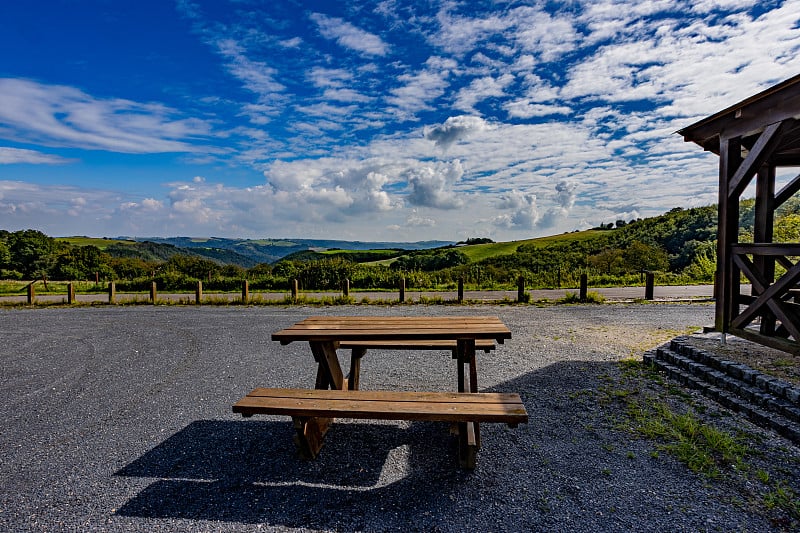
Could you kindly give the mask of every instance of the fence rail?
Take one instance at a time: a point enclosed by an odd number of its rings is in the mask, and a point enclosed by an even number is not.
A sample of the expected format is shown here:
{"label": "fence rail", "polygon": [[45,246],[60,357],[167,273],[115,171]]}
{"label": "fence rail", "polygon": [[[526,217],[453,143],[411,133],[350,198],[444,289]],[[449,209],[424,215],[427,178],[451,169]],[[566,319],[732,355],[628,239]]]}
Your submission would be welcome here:
{"label": "fence rail", "polygon": [[[402,281],[395,291],[359,291],[351,287],[349,281],[343,283],[341,291],[300,291],[296,280],[291,281],[289,292],[251,292],[248,281],[242,281],[241,292],[204,293],[202,281],[198,281],[194,293],[172,293],[160,292],[154,281],[148,293],[117,293],[116,282],[110,282],[105,293],[88,293],[76,294],[75,284],[69,283],[64,293],[36,294],[35,282],[27,285],[27,296],[0,296],[0,303],[35,305],[39,303],[90,304],[170,303],[180,303],[197,305],[227,303],[251,304],[266,303],[286,303],[331,300],[335,303],[362,302],[392,303],[435,302],[508,302],[525,303],[530,301],[557,300],[572,294],[584,303],[588,298],[589,279],[583,277],[577,293],[575,289],[526,289],[521,277],[516,290],[465,290],[463,280],[459,280],[457,290],[444,291],[422,290],[409,291]],[[655,300],[657,295],[660,299],[705,299],[713,297],[713,285],[675,286],[654,286],[652,276],[647,276],[647,283],[643,286],[631,287],[597,288],[593,290],[608,300]]]}

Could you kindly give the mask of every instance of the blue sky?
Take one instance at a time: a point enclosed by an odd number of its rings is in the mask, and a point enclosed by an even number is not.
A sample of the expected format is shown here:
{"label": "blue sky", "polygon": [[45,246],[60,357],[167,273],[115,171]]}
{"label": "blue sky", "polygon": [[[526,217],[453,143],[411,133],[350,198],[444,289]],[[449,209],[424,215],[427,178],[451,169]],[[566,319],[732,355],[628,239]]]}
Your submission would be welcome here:
{"label": "blue sky", "polygon": [[280,237],[389,241],[491,237],[499,242],[548,235],[716,202],[717,159],[673,132],[800,72],[800,0],[577,0],[564,2],[353,0],[346,2],[288,0],[144,1],[38,1],[2,3],[0,22],[0,229],[36,228],[50,235]]}

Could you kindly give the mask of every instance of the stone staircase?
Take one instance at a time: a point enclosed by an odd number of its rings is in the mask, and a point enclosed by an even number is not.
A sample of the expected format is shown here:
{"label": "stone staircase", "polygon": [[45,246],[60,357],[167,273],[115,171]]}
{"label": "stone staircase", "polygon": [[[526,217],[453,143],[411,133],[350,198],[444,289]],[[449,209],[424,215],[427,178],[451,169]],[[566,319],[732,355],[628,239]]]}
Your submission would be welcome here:
{"label": "stone staircase", "polygon": [[666,344],[645,353],[643,357],[645,363],[650,363],[662,370],[671,378],[690,388],[695,389],[729,409],[744,414],[755,424],[774,431],[795,443],[800,445],[800,388],[785,381],[760,372],[743,364],[724,359],[708,351],[692,346],[687,337],[678,337]]}

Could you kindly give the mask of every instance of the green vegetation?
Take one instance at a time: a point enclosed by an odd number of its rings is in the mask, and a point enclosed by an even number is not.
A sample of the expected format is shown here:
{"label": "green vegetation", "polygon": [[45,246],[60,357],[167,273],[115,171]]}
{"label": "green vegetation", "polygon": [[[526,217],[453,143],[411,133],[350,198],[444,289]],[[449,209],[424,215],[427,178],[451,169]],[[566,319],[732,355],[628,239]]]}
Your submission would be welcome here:
{"label": "green vegetation", "polygon": [[[704,405],[695,401],[681,389],[681,398],[677,402],[672,388],[653,367],[644,365],[639,358],[622,360],[619,364],[620,377],[607,376],[601,378],[606,382],[597,389],[597,401],[602,405],[621,405],[623,414],[609,419],[616,428],[653,443],[654,449],[648,453],[650,460],[661,460],[663,454],[679,461],[692,471],[706,479],[738,486],[747,506],[764,511],[765,516],[777,524],[784,524],[786,530],[796,530],[800,519],[800,499],[796,490],[780,477],[785,466],[765,461],[759,447],[761,443],[759,436],[739,430],[727,430],[720,427],[718,414],[709,413]],[[629,452],[626,457],[633,460],[637,458]],[[593,398],[594,392],[589,390],[589,398]]]}
{"label": "green vegetation", "polygon": [[[300,249],[300,243],[291,242],[177,238],[164,242],[136,242],[124,240],[75,237],[54,239],[34,230],[11,232],[0,230],[0,280],[63,280],[116,281],[120,290],[144,290],[155,280],[162,290],[191,290],[200,279],[209,291],[235,290],[243,279],[248,279],[253,290],[287,290],[293,278],[299,280],[300,290],[339,290],[346,279],[354,290],[395,290],[403,280],[407,289],[454,290],[462,279],[466,289],[513,290],[521,277],[527,288],[578,288],[582,274],[588,275],[594,287],[644,284],[643,271],[652,271],[658,284],[710,283],[715,272],[716,207],[709,206],[690,209],[676,208],[660,216],[647,219],[600,224],[596,229],[521,241],[497,243],[485,238],[473,238],[457,245],[417,250],[384,249],[364,250],[345,250],[338,248],[300,250],[273,262],[257,260],[267,254],[259,246],[284,247],[287,251]],[[800,238],[800,200],[785,203],[775,217],[775,238],[791,240]],[[741,241],[752,240],[753,200],[741,202]]]}

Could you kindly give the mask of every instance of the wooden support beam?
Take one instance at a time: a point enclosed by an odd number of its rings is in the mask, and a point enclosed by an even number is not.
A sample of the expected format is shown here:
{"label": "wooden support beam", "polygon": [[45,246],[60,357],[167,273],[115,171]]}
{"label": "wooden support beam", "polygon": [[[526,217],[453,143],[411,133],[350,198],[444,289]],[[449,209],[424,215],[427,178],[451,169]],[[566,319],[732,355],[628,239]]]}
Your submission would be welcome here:
{"label": "wooden support beam", "polygon": [[774,200],[776,208],[780,206],[784,203],[796,193],[800,190],[800,174],[799,174],[794,178],[777,193]]}
{"label": "wooden support beam", "polygon": [[746,158],[740,164],[733,175],[730,180],[728,192],[729,198],[739,198],[744,190],[750,182],[751,178],[766,161],[773,152],[778,146],[780,142],[785,123],[780,122],[768,125],[760,136],[755,144],[749,152]]}
{"label": "wooden support beam", "polygon": [[731,199],[729,193],[730,178],[740,166],[741,158],[741,138],[736,138],[720,140],[719,194],[718,215],[717,268],[715,292],[717,296],[715,306],[715,325],[718,332],[727,333],[730,321],[733,315],[738,313],[738,305],[736,301],[739,292],[738,272],[734,275],[735,268],[731,256],[731,247],[738,242],[739,206],[738,198]]}
{"label": "wooden support beam", "polygon": [[[771,243],[773,239],[775,203],[774,199],[775,179],[775,167],[771,165],[764,165],[757,172],[754,226],[753,237],[755,243]],[[755,255],[753,261],[756,269],[761,272],[767,284],[773,283],[775,276],[775,258],[763,255]],[[761,334],[770,335],[775,334],[775,315],[767,312],[762,315],[761,326]],[[757,294],[755,286],[752,287],[753,294]]]}
{"label": "wooden support beam", "polygon": [[780,297],[791,289],[800,277],[800,262],[789,270],[774,284],[768,285],[762,274],[755,269],[753,263],[743,255],[735,255],[734,260],[757,289],[759,294],[755,301],[740,314],[732,320],[730,326],[741,330],[754,319],[765,306],[771,310],[782,323],[796,341],[800,341],[800,328],[786,312],[780,302]]}

